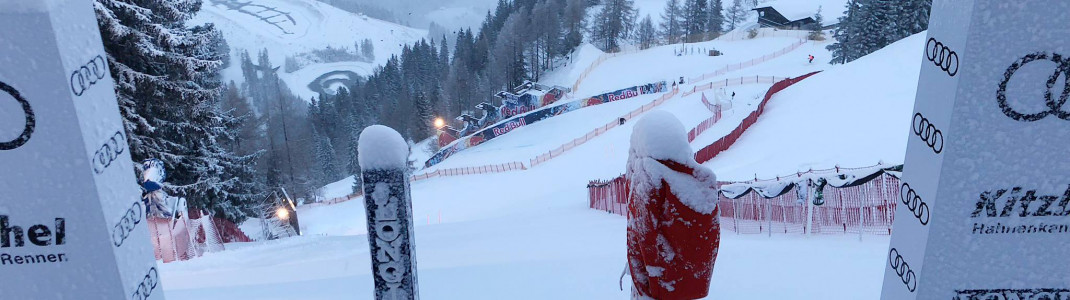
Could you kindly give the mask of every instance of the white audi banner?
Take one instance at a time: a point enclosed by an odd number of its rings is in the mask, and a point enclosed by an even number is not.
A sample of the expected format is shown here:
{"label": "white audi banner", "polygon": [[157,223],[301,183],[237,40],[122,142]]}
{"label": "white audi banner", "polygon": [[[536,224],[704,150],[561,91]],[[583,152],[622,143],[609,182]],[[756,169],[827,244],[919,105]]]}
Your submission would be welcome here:
{"label": "white audi banner", "polygon": [[1070,105],[1066,105],[1070,92],[1070,28],[1065,21],[1070,1],[934,0],[924,52],[913,117],[909,137],[901,189],[885,269],[882,299],[1070,299],[1070,222]]}
{"label": "white audi banner", "polygon": [[137,184],[105,51],[102,44],[92,0],[0,0],[0,128],[0,254],[0,299],[164,299]]}

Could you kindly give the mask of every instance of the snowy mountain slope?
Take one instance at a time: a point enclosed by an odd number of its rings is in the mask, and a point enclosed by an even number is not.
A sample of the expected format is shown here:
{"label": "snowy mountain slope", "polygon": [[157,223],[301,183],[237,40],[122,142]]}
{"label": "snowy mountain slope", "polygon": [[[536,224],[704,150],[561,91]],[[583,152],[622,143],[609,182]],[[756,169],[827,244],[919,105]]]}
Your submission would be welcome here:
{"label": "snowy mountain slope", "polygon": [[206,0],[201,11],[191,24],[213,23],[223,32],[232,51],[230,66],[223,73],[225,80],[243,81],[238,52],[247,49],[256,61],[257,51],[267,49],[273,65],[278,66],[282,65],[286,56],[304,53],[328,47],[353,49],[354,45],[365,39],[373,40],[375,57],[373,62],[351,62],[310,65],[291,74],[279,74],[292,90],[306,100],[318,94],[307,87],[314,79],[332,71],[348,71],[360,75],[369,75],[375,66],[382,64],[393,54],[400,53],[402,46],[426,37],[427,32],[347,12],[314,0],[258,0],[254,2],[239,0]]}
{"label": "snowy mountain slope", "polygon": [[836,166],[853,167],[872,166],[882,161],[886,164],[899,164],[903,162],[920,67],[919,61],[924,43],[924,33],[919,33],[846,65],[836,67],[805,80],[777,94],[770,102],[761,118],[730,148],[706,164],[715,170],[721,180],[749,180],[755,177],[768,178],[812,169],[828,169]]}
{"label": "snowy mountain slope", "polygon": [[[435,178],[411,183],[421,296],[425,299],[625,299],[629,285],[619,288],[618,277],[625,264],[625,218],[588,209],[586,185],[589,179],[614,177],[623,171],[633,120],[555,159],[528,170],[493,174]],[[168,299],[372,299],[370,255],[368,251],[363,199],[328,206],[300,207],[298,213],[306,236],[243,246],[190,261],[161,265]],[[756,236],[723,234],[709,299],[873,299],[880,296],[888,237],[833,236],[829,237]],[[823,44],[807,45],[779,58],[703,82],[757,75],[796,76],[825,68],[828,80],[815,76],[776,96],[752,131],[766,124],[783,124],[814,112],[799,107],[781,106],[797,102],[821,108],[805,89],[820,91],[823,98],[881,98],[883,94],[909,94],[900,90],[905,83],[874,85],[862,82],[859,69],[895,67],[880,77],[909,81],[918,75],[894,68],[918,68],[917,60],[891,59],[900,55],[916,58],[916,45],[897,45],[846,66],[828,66]],[[652,98],[637,97],[614,105],[602,105],[560,117],[528,126],[480,146],[488,150],[447,162],[482,164],[533,148],[577,137],[594,128],[585,126],[612,120],[621,112],[649,102]],[[589,78],[591,90],[619,88],[649,78],[651,73],[693,76],[781,49],[785,45],[750,41],[751,47],[740,47],[706,66],[696,67],[695,58],[657,54],[658,49],[622,56],[606,63],[617,71],[597,72]],[[730,151],[747,146],[754,155],[827,144],[828,138],[807,139],[785,147],[772,133],[749,137],[750,131]],[[700,102],[701,93],[669,100],[658,109],[673,113],[689,128],[711,115]],[[749,102],[766,91],[768,85],[747,85],[726,89],[737,93],[734,111],[745,116]],[[700,138],[722,136],[735,126],[727,113],[724,126],[711,129]],[[864,129],[905,127],[892,122],[843,123]],[[716,161],[711,165],[719,177],[734,172]],[[881,119],[883,111],[862,109],[862,118]],[[766,167],[759,161],[730,166],[740,170]],[[811,159],[813,152],[780,154],[798,160]],[[810,52],[820,57],[813,65],[802,60]],[[859,113],[858,106],[847,106],[840,114]],[[872,149],[854,148],[867,155],[878,152]],[[835,129],[819,131],[835,135]],[[889,111],[892,120],[900,113]],[[558,75],[567,83],[569,75]],[[694,150],[704,146],[695,141]]]}

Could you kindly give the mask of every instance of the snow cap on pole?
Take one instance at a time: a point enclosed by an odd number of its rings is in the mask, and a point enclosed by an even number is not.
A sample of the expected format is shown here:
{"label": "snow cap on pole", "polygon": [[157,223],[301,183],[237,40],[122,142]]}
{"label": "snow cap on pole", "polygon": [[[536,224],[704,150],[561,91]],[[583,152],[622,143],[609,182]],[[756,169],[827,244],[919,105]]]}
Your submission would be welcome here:
{"label": "snow cap on pole", "polygon": [[661,160],[670,160],[690,165],[694,160],[687,137],[687,131],[676,117],[669,112],[661,111],[652,111],[638,121],[634,127],[631,139],[631,146],[636,155]]}
{"label": "snow cap on pole", "polygon": [[359,163],[363,169],[397,169],[406,167],[409,154],[408,146],[400,134],[396,131],[386,126],[380,125],[373,125],[366,128],[361,132],[358,143],[358,159]]}
{"label": "snow cap on pole", "polygon": [[[632,132],[630,156],[628,163],[628,175],[633,182],[633,192],[659,188],[663,179],[673,188],[673,192],[683,204],[702,214],[711,214],[715,209],[718,202],[716,175],[708,168],[696,162],[687,138],[687,131],[675,116],[666,111],[652,111],[637,122]],[[672,161],[693,170],[692,174],[685,174],[672,170],[658,161]]]}

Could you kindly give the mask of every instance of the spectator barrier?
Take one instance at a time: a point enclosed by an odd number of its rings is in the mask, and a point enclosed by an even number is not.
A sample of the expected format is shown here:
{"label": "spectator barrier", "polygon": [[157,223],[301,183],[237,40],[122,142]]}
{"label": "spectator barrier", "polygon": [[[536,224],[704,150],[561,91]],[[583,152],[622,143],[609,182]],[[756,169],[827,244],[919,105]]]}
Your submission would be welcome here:
{"label": "spectator barrier", "polygon": [[[845,233],[867,233],[890,234],[891,219],[894,209],[895,200],[900,194],[897,175],[889,176],[883,166],[848,170],[837,168],[833,170],[811,171],[795,174],[799,178],[806,178],[804,186],[778,177],[774,182],[778,192],[770,194],[766,193],[761,197],[748,193],[756,186],[769,183],[756,180],[748,183],[726,183],[721,193],[720,212],[724,228],[740,233],[766,232]],[[796,78],[782,80],[769,89],[756,110],[743,120],[740,125],[727,135],[696,153],[696,161],[704,163],[729,147],[756,121],[773,95],[790,86],[817,73],[813,72]],[[627,206],[627,179],[623,176],[609,180],[596,180],[589,183],[589,203],[592,208],[623,215],[622,208]],[[799,200],[807,192],[800,192],[800,185],[803,191],[809,191],[818,181],[813,177],[822,177],[821,182],[842,182],[847,178],[857,178],[857,174],[849,176],[842,172],[858,172],[862,170],[871,170],[878,167],[882,171],[863,174],[864,180],[855,180],[850,183],[832,184],[835,189],[820,197],[828,205],[821,205]],[[725,190],[731,190],[733,185],[747,187],[742,192],[730,193],[732,197],[726,197]],[[689,132],[690,140],[698,135]],[[702,124],[691,132],[698,132]],[[703,103],[710,106],[708,100]]]}
{"label": "spectator barrier", "polygon": [[201,256],[206,252],[213,252],[225,250],[224,243],[239,242],[251,242],[252,240],[239,229],[237,225],[225,219],[208,216],[204,216],[194,210],[191,214],[180,214],[179,218],[159,217],[151,216],[146,218],[148,225],[156,259],[161,260],[166,263],[176,261],[182,261]]}
{"label": "spectator barrier", "polygon": [[[718,206],[721,228],[739,234],[865,234],[888,235],[891,231],[896,201],[901,196],[899,175],[901,171],[901,166],[889,168],[880,165],[872,167],[853,169],[836,169],[802,172],[771,180],[743,182],[719,182],[721,189]],[[623,216],[627,214],[629,182],[623,175],[613,179],[591,181],[588,186],[590,207],[596,209]]]}
{"label": "spectator barrier", "polygon": [[[707,84],[694,86],[690,92],[684,92],[683,96],[687,96],[697,92],[700,92],[712,89],[745,84],[772,83],[786,79],[773,76],[757,76],[753,77],[742,77],[738,79],[726,79],[723,81],[712,82]],[[725,108],[721,107],[720,104],[711,104],[703,93],[702,102],[713,114],[710,118],[701,122],[695,127],[688,131],[688,141],[693,142],[697,137],[716,124],[722,118],[722,112]]]}
{"label": "spectator barrier", "polygon": [[729,147],[751,126],[756,122],[759,117],[763,112],[766,105],[774,94],[798,82],[818,73],[819,72],[815,72],[793,78],[783,80],[776,83],[769,89],[756,110],[752,112],[743,120],[739,126],[734,129],[727,135],[718,140],[712,144],[700,149],[695,155],[695,159],[700,163],[704,163],[710,160],[715,156]]}

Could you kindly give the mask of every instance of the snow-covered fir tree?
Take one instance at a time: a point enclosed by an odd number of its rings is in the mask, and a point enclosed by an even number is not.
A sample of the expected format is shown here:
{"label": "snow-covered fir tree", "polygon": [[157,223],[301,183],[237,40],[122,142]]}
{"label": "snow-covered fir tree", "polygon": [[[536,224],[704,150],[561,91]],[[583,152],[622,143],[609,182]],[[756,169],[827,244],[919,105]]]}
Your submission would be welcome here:
{"label": "snow-covered fir tree", "polygon": [[907,36],[914,34],[919,33],[928,29],[932,3],[932,0],[905,0],[900,2],[903,8],[901,11],[903,12],[902,19],[902,28],[906,30],[909,34]]}
{"label": "snow-covered fir tree", "polygon": [[340,179],[340,174],[335,164],[335,160],[334,156],[335,150],[329,137],[319,132],[317,127],[313,132],[313,141],[315,145],[313,149],[314,152],[313,156],[316,162],[316,186],[322,186]]}
{"label": "snow-covered fir tree", "polygon": [[363,57],[368,61],[374,61],[375,59],[374,48],[374,44],[371,39],[366,39],[362,41],[360,48],[362,52]]}
{"label": "snow-covered fir tree", "polygon": [[679,0],[668,0],[664,9],[661,15],[660,30],[661,28],[662,39],[667,43],[677,43],[684,34],[683,18],[684,16]]}
{"label": "snow-covered fir tree", "polygon": [[742,0],[733,0],[733,4],[728,10],[725,17],[728,22],[728,31],[734,30],[746,19],[747,9],[745,8]]}
{"label": "snow-covered fir tree", "polygon": [[159,158],[166,163],[170,174],[167,187],[172,195],[186,198],[191,208],[208,210],[233,220],[240,220],[248,216],[250,203],[258,199],[260,191],[253,179],[254,155],[239,156],[230,151],[223,143],[235,140],[235,129],[241,120],[222,111],[223,86],[218,74],[229,54],[222,36],[211,24],[194,26],[186,23],[200,10],[201,1],[137,0],[96,0],[94,7],[116,86],[116,92],[133,159]]}
{"label": "snow-covered fir tree", "polygon": [[591,37],[603,50],[612,52],[619,51],[619,47],[626,41],[632,37],[633,31],[636,24],[637,14],[633,0],[605,0],[601,10],[595,15],[591,30],[592,32]]}
{"label": "snow-covered fir tree", "polygon": [[563,42],[564,49],[573,49],[579,46],[583,40],[583,33],[586,29],[587,24],[586,17],[586,10],[588,6],[585,0],[567,0],[566,5],[562,17],[562,26],[565,32],[565,36]]}
{"label": "snow-covered fir tree", "polygon": [[640,23],[638,29],[637,36],[639,44],[641,49],[646,49],[651,47],[655,45],[657,41],[657,31],[654,26],[651,18],[648,14]]}
{"label": "snow-covered fir tree", "polygon": [[823,7],[819,6],[817,11],[813,17],[816,23],[810,25],[810,32],[808,35],[808,39],[813,40],[824,40],[823,29],[823,24],[824,22],[822,14],[822,8]]}
{"label": "snow-covered fir tree", "polygon": [[707,31],[714,36],[718,36],[724,32],[724,26],[723,28],[725,22],[724,11],[722,0],[710,0],[709,9],[709,16],[708,27]]}
{"label": "snow-covered fir tree", "polygon": [[684,0],[684,22],[683,22],[686,38],[688,42],[697,42],[705,39],[705,34],[708,29],[709,16],[707,0]]}
{"label": "snow-covered fir tree", "polygon": [[898,40],[926,29],[927,21],[922,22],[917,21],[923,16],[927,20],[931,5],[931,1],[922,0],[916,1],[872,0],[851,0],[847,3],[844,15],[839,20],[839,26],[834,32],[833,37],[837,42],[826,47],[834,53],[832,63],[846,63],[880,49]]}
{"label": "snow-covered fir tree", "polygon": [[860,43],[859,46],[863,54],[862,55],[868,54],[880,49],[894,41],[892,36],[896,31],[892,1],[899,1],[897,0],[855,0],[861,4],[858,11],[855,16],[861,27],[861,32],[857,39]]}

